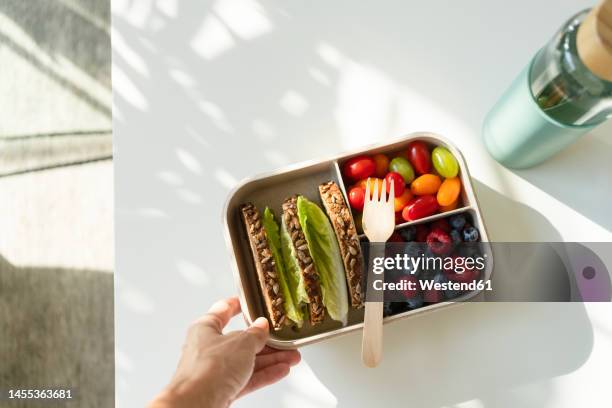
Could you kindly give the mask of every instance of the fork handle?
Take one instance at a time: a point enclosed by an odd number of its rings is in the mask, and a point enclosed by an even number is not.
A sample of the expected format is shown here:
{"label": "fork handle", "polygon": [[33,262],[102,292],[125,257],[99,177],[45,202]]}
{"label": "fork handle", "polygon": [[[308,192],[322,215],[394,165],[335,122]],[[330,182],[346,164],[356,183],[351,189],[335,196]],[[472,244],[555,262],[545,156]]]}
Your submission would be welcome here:
{"label": "fork handle", "polygon": [[[383,348],[383,310],[384,302],[366,301],[365,306],[362,346],[362,362],[368,367],[373,368],[379,365],[382,358]],[[374,257],[385,256],[385,247],[379,243],[376,245],[370,245],[368,268],[368,278],[366,290],[370,290],[370,285],[374,276],[370,266]],[[383,281],[384,273],[375,278]],[[366,291],[366,299],[368,298]]]}

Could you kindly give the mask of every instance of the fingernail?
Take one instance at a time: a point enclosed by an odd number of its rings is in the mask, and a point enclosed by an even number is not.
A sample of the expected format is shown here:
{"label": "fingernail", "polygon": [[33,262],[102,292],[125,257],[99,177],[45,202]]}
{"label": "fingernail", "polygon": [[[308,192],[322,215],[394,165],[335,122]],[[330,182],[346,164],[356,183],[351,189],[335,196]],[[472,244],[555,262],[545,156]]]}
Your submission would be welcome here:
{"label": "fingernail", "polygon": [[268,321],[266,318],[262,317],[259,317],[252,323],[252,327],[257,327],[267,331],[269,327]]}

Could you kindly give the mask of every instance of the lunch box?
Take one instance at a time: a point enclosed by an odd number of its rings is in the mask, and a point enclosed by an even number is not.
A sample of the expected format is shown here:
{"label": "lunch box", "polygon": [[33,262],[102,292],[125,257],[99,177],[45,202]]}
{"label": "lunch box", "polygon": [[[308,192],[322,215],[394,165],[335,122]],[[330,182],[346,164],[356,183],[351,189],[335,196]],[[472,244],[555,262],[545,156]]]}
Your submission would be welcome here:
{"label": "lunch box", "polygon": [[[361,149],[324,160],[310,161],[288,166],[282,169],[243,180],[229,195],[224,208],[225,235],[244,318],[248,325],[260,316],[265,316],[265,309],[249,244],[240,215],[240,205],[251,201],[261,212],[267,205],[280,215],[282,202],[291,195],[300,194],[320,204],[318,186],[322,183],[332,180],[339,185],[348,204],[345,182],[341,173],[342,164],[347,160],[358,155],[371,155],[382,153],[390,155],[405,150],[411,141],[420,140],[432,146],[442,146],[448,149],[458,161],[462,186],[461,198],[463,205],[451,211],[440,213],[413,221],[396,225],[395,230],[408,226],[426,223],[458,213],[467,213],[471,215],[475,227],[479,229],[484,249],[489,258],[481,279],[488,280],[491,274],[493,263],[487,234],[465,161],[459,150],[446,139],[436,134],[425,132],[416,132],[408,135],[396,141]],[[349,306],[348,322],[346,326],[328,317],[321,323],[312,327],[307,321],[301,329],[286,327],[278,331],[271,331],[268,345],[280,349],[293,349],[361,329],[363,325],[364,308],[354,309]],[[478,290],[464,294],[453,300],[430,305],[383,318],[385,323],[449,307],[479,295]]]}

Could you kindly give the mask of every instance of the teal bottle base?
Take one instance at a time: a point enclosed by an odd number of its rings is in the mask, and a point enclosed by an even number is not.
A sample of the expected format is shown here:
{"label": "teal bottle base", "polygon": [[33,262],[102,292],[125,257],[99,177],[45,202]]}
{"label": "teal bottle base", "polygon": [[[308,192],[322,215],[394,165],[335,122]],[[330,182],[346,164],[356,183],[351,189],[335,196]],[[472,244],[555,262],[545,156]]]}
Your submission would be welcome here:
{"label": "teal bottle base", "polygon": [[536,103],[532,96],[529,81],[530,64],[519,75],[486,117],[483,126],[482,132],[485,145],[491,156],[503,165],[510,168],[519,169],[529,168],[543,162],[559,152],[593,127],[569,127],[554,121],[543,112]]}

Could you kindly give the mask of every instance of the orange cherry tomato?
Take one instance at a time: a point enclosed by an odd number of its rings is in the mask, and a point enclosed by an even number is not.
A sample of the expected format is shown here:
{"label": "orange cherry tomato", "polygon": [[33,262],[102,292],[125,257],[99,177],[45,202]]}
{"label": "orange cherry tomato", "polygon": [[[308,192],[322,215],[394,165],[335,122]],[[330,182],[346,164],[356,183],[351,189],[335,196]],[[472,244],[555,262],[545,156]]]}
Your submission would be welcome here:
{"label": "orange cherry tomato", "polygon": [[450,205],[458,199],[461,189],[461,182],[458,177],[454,177],[445,179],[440,186],[437,193],[437,200],[440,206],[446,206]]}
{"label": "orange cherry tomato", "polygon": [[378,188],[379,196],[382,191],[382,185],[383,181],[382,179],[370,177],[371,178],[364,179],[359,181],[356,185],[356,186],[364,188],[364,192],[367,184],[368,182],[370,185],[370,196],[373,196],[374,188],[375,185],[378,184]]}
{"label": "orange cherry tomato", "polygon": [[401,196],[395,198],[394,201],[394,210],[397,214],[397,212],[401,212],[403,209],[413,197],[412,193],[408,190],[405,190]]}
{"label": "orange cherry tomato", "polygon": [[375,173],[376,177],[380,178],[384,178],[386,174],[388,171],[389,163],[389,159],[386,155],[382,154],[377,154],[372,157],[375,163]]}
{"label": "orange cherry tomato", "polygon": [[435,195],[438,191],[442,182],[439,176],[432,174],[424,174],[415,179],[411,184],[411,190],[412,194],[417,195]]}
{"label": "orange cherry tomato", "polygon": [[458,206],[458,201],[459,201],[458,199],[454,201],[454,202],[447,206],[440,206],[439,208],[440,212],[446,212],[451,211],[457,208]]}

